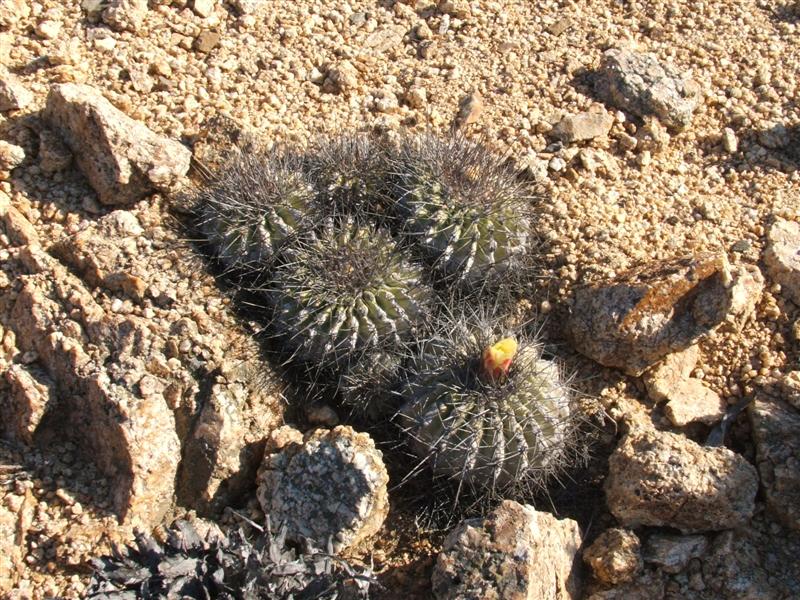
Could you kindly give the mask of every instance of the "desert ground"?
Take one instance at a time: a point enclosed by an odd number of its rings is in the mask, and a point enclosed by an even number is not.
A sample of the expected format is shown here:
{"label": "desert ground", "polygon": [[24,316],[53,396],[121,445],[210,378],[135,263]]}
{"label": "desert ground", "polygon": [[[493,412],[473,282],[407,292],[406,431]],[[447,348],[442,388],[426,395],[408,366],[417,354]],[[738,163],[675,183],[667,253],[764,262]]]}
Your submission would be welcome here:
{"label": "desert ground", "polygon": [[[133,539],[134,530],[162,533],[174,518],[208,519],[228,527],[243,516],[264,524],[255,481],[266,443],[277,453],[276,428],[288,423],[304,431],[348,421],[335,404],[315,413],[292,405],[292,387],[281,380],[257,338],[259,327],[181,228],[187,196],[203,184],[203,172],[241,139],[303,148],[318,139],[352,133],[395,139],[407,134],[460,135],[488,147],[530,188],[538,255],[536,281],[519,307],[571,381],[591,456],[537,494],[520,500],[541,512],[511,513],[552,527],[553,537],[491,541],[504,514],[475,525],[488,564],[445,540],[456,524],[439,527],[418,515],[411,499],[394,490],[390,465],[388,507],[378,530],[349,551],[349,558],[374,570],[373,598],[796,598],[800,593],[800,249],[800,4],[791,0],[624,1],[356,0],[0,0],[0,535],[0,596],[14,598],[84,598],[93,573],[89,560]],[[597,294],[613,281],[646,296],[633,315],[655,328],[683,327],[668,348],[640,348],[637,336],[597,317],[617,310]],[[613,94],[607,82],[621,74],[609,70],[609,54],[650,57],[658,72],[634,91]],[[514,563],[517,591],[502,586],[509,560]],[[565,578],[572,568],[582,571],[579,585]],[[461,567],[463,584],[445,577]]]}

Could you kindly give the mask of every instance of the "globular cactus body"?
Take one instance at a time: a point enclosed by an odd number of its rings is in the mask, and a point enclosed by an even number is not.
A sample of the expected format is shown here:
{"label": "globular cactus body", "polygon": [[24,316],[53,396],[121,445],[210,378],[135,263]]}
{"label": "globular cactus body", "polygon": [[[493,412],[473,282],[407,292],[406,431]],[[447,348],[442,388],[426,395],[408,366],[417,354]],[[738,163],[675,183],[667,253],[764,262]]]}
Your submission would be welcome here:
{"label": "globular cactus body", "polygon": [[428,462],[435,476],[452,480],[476,495],[485,495],[512,488],[516,484],[542,484],[548,475],[564,467],[573,433],[572,404],[570,391],[556,364],[542,358],[540,347],[524,344],[512,359],[487,369],[485,361],[493,358],[486,352],[482,353],[479,340],[485,335],[462,337],[457,333],[433,354],[423,355],[417,362],[416,373],[409,378],[401,392],[406,402],[396,418],[407,436],[410,448],[421,459]]}
{"label": "globular cactus body", "polygon": [[230,161],[209,184],[202,189],[196,199],[197,225],[222,265],[228,270],[247,273],[260,271],[274,260],[283,247],[296,237],[311,232],[318,218],[318,207],[313,187],[301,171],[298,159],[275,152],[261,152],[239,155]]}
{"label": "globular cactus body", "polygon": [[512,172],[482,146],[459,137],[445,138],[424,137],[403,143],[392,167],[395,212],[402,221],[402,229],[433,267],[438,276],[447,283],[457,282],[467,290],[479,288],[522,267],[525,256],[532,244],[527,206],[530,196]]}
{"label": "globular cactus body", "polygon": [[382,229],[349,220],[345,223],[328,226],[312,240],[289,251],[285,263],[276,269],[272,296],[275,308],[274,325],[300,362],[340,367],[361,359],[364,353],[374,350],[396,351],[411,340],[428,315],[431,292],[424,283],[422,271],[399,252],[389,233]]}

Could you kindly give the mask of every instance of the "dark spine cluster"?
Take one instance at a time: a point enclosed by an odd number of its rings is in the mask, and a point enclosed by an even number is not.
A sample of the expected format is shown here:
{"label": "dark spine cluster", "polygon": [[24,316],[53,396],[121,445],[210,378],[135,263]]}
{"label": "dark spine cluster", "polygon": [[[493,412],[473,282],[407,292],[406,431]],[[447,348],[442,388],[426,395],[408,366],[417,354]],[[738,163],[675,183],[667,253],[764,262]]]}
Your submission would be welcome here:
{"label": "dark spine cluster", "polygon": [[235,275],[251,275],[259,272],[272,263],[285,247],[311,231],[319,216],[319,207],[313,185],[303,172],[298,158],[278,151],[262,151],[251,154],[239,152],[200,190],[195,201],[198,229],[223,267]]}
{"label": "dark spine cluster", "polygon": [[369,587],[376,582],[368,568],[354,566],[332,554],[313,551],[301,553],[286,546],[285,528],[274,534],[268,530],[261,535],[246,535],[243,529],[234,529],[225,534],[220,531],[203,535],[188,521],[180,520],[173,523],[163,544],[145,534],[137,534],[134,545],[117,548],[113,555],[91,560],[94,573],[85,597],[94,600],[105,600],[178,598],[236,600],[332,600],[339,598],[365,599],[369,597]]}

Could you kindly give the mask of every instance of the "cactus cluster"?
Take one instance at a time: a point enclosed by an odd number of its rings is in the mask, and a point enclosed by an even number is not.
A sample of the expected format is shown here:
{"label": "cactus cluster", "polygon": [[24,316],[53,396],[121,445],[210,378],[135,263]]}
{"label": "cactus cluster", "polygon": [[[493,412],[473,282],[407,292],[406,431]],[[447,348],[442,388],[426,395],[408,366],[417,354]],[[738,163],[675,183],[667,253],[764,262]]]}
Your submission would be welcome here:
{"label": "cactus cluster", "polygon": [[457,136],[441,139],[429,135],[392,144],[351,136],[315,144],[306,152],[242,156],[199,196],[197,212],[201,231],[223,266],[258,275],[252,288],[267,300],[270,329],[286,357],[319,397],[335,393],[348,412],[372,421],[394,420],[413,451],[437,477],[456,481],[480,496],[511,489],[521,481],[540,482],[564,464],[571,439],[572,403],[569,388],[556,365],[544,359],[538,345],[518,335],[519,348],[505,357],[511,342],[487,319],[446,319],[461,304],[478,304],[525,279],[534,242],[529,191],[510,168],[481,145]]}

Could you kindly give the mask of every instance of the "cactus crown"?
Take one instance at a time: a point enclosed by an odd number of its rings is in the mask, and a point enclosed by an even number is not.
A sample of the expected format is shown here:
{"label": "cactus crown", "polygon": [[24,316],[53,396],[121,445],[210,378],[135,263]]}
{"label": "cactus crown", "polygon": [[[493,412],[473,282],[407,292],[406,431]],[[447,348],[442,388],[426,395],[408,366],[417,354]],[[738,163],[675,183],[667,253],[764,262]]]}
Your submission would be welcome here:
{"label": "cactus crown", "polygon": [[385,203],[387,171],[387,151],[383,145],[364,135],[343,135],[330,140],[319,139],[312,144],[305,161],[305,168],[310,180],[314,182],[318,194],[324,204],[331,207],[337,211],[351,214],[366,213],[377,214],[383,212]]}
{"label": "cactus crown", "polygon": [[345,364],[370,348],[397,347],[411,340],[429,312],[430,292],[424,284],[421,270],[406,259],[386,230],[345,217],[342,222],[329,224],[311,241],[298,245],[288,252],[285,263],[276,269],[273,294],[276,311],[274,324],[297,352],[297,358],[305,362],[320,361],[326,365]]}
{"label": "cactus crown", "polygon": [[439,278],[446,283],[456,282],[465,289],[479,288],[492,283],[492,279],[522,265],[523,258],[531,246],[530,221],[525,210],[530,195],[514,174],[484,147],[458,136],[444,139],[428,137],[403,142],[393,165],[395,208],[402,222],[402,229],[433,267]]}
{"label": "cactus crown", "polygon": [[497,333],[485,324],[473,325],[462,321],[434,341],[417,357],[409,377],[400,393],[406,402],[395,418],[408,437],[410,448],[422,461],[430,466],[435,477],[455,482],[459,494],[466,492],[469,497],[485,497],[500,493],[512,493],[517,486],[536,487],[568,461],[566,451],[573,430],[571,415],[572,402],[569,388],[555,364],[542,358],[540,347],[524,338],[508,337],[499,341]]}
{"label": "cactus crown", "polygon": [[302,172],[298,158],[276,151],[237,154],[198,194],[196,200],[197,225],[214,250],[218,259],[226,269],[241,273],[260,272],[275,259],[283,248],[293,240],[311,230],[319,217],[319,208],[312,185]]}

